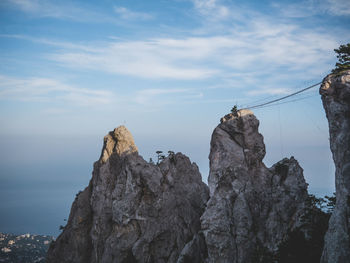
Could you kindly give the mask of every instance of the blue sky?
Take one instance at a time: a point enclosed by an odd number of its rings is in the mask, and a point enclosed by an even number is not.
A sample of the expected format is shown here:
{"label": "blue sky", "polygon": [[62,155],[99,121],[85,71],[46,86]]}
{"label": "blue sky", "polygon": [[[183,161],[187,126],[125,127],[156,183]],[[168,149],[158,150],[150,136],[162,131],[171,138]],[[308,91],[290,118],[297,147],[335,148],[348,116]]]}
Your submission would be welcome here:
{"label": "blue sky", "polygon": [[[155,156],[155,150],[183,152],[199,165],[204,181],[207,181],[209,145],[211,133],[223,115],[229,112],[234,104],[242,106],[252,105],[282,96],[322,80],[334,66],[336,59],[333,49],[350,41],[350,6],[346,0],[266,1],[182,0],[156,1],[120,0],[90,1],[2,0],[0,6],[0,181],[1,210],[5,213],[0,220],[0,231],[8,232],[57,233],[58,225],[63,224],[76,192],[86,186],[91,176],[92,163],[99,158],[103,135],[123,123],[133,133],[140,152],[146,160]],[[318,87],[306,93],[298,96],[296,101],[253,111],[261,122],[260,131],[264,134],[267,151],[265,163],[269,166],[285,157],[296,156],[304,169],[304,174],[312,192],[320,195],[333,192],[334,169],[329,148],[327,123],[318,92]]]}

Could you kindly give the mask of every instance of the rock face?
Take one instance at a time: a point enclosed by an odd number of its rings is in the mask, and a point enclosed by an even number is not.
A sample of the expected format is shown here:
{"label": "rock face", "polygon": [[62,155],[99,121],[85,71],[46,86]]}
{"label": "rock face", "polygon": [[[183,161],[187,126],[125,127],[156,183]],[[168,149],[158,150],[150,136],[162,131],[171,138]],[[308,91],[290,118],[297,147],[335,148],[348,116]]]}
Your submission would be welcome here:
{"label": "rock face", "polygon": [[336,205],[329,222],[329,228],[325,237],[325,244],[321,262],[333,263],[350,262],[350,71],[346,71],[339,75],[329,75],[324,79],[320,89],[323,104],[329,124],[330,141],[330,145],[336,169],[335,175],[336,191]]}
{"label": "rock face", "polygon": [[112,262],[120,263],[127,262],[178,262],[186,262],[186,258],[194,257],[198,258],[196,251],[203,245],[199,239],[200,219],[209,196],[207,187],[202,181],[197,165],[190,162],[189,158],[180,153],[170,155],[158,165],[146,162],[138,153],[131,134],[125,127],[121,126],[108,134],[104,139],[104,144],[100,158],[94,165],[93,175],[89,185],[84,191],[78,194],[72,206],[68,222],[63,232],[51,246],[48,253],[47,262],[79,262],[83,263]]}
{"label": "rock face", "polygon": [[262,163],[265,153],[265,146],[263,142],[263,137],[258,131],[259,122],[251,111],[245,110],[240,110],[237,116],[230,114],[225,116],[213,133],[211,142],[209,183],[210,195],[206,210],[201,218],[201,224],[207,248],[208,257],[206,262],[214,263],[239,263],[258,262],[258,251],[265,250],[271,252],[277,251],[278,246],[288,233],[300,224],[300,220],[308,195],[302,169],[294,158],[284,159],[269,169]]}
{"label": "rock face", "polygon": [[225,116],[213,133],[211,142],[210,161],[209,188],[203,183],[197,166],[181,153],[171,154],[158,165],[146,162],[138,153],[133,138],[125,127],[119,127],[105,137],[101,157],[94,165],[93,175],[88,187],[82,192],[78,194],[72,206],[68,222],[63,232],[50,247],[47,262],[54,263],[58,262],[95,263],[101,262],[130,263],[137,262],[174,263],[229,263],[272,262],[262,256],[262,251],[270,255],[277,251],[279,244],[288,237],[288,233],[299,227],[308,196],[302,169],[294,158],[285,158],[270,168],[266,167],[262,161],[265,155],[265,147],[262,136],[258,131],[259,122],[251,111],[241,110],[236,115],[230,114]]}

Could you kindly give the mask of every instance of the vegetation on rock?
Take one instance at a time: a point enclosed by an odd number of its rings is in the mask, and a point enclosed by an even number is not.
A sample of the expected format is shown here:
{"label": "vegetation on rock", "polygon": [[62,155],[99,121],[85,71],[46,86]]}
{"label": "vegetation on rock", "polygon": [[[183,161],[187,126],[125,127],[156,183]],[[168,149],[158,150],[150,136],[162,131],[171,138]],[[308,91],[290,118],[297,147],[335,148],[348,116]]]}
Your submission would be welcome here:
{"label": "vegetation on rock", "polygon": [[301,225],[293,230],[288,232],[284,241],[280,244],[277,252],[273,253],[266,248],[263,244],[258,243],[252,259],[252,263],[272,263],[270,262],[287,263],[303,262],[314,263],[319,263],[321,257],[324,244],[324,236],[328,228],[328,222],[335,205],[335,195],[331,196],[325,196],[325,198],[318,198],[314,195],[310,195],[306,203],[305,213],[301,219]]}
{"label": "vegetation on rock", "polygon": [[288,238],[280,244],[276,257],[277,262],[289,263],[296,262],[301,262],[316,263],[320,262],[324,244],[324,236],[328,228],[328,222],[335,205],[335,194],[331,197],[327,196],[324,198],[318,198],[313,195],[309,195],[306,206],[306,211],[301,220],[302,225],[288,234]]}
{"label": "vegetation on rock", "polygon": [[334,50],[337,54],[338,61],[336,64],[336,68],[332,70],[332,73],[339,73],[345,70],[349,70],[350,68],[350,43],[349,43],[345,45],[340,45],[338,49],[334,49]]}

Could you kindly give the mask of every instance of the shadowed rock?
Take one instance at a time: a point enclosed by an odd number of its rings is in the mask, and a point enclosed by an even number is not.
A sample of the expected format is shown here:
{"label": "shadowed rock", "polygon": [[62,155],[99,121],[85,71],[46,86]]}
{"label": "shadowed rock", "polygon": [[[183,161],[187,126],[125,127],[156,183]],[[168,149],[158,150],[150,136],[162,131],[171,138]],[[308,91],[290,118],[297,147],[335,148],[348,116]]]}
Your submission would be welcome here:
{"label": "shadowed rock", "polygon": [[330,142],[330,147],[332,152],[336,170],[335,174],[336,196],[336,205],[329,222],[329,228],[325,237],[325,244],[321,262],[333,263],[350,262],[350,69],[340,74],[331,74],[324,79],[320,89],[323,104],[329,124]]}

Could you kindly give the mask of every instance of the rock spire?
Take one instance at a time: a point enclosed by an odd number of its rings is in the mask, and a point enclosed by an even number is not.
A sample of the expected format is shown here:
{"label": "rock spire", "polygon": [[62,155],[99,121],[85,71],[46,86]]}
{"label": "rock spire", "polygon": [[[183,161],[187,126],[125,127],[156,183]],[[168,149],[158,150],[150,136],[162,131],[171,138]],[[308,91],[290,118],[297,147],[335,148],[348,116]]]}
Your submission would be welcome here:
{"label": "rock spire", "polygon": [[326,263],[337,263],[350,262],[350,70],[341,73],[328,75],[323,81],[320,90],[321,97],[328,121],[329,125],[330,141],[330,147],[332,152],[336,170],[335,175],[336,197],[336,205],[329,222],[329,227],[325,237],[325,244],[321,262]]}
{"label": "rock spire", "polygon": [[104,139],[104,144],[100,160],[95,163],[92,178],[88,187],[82,192],[78,194],[72,206],[68,222],[62,233],[50,247],[48,253],[47,262],[71,262],[80,263],[114,262],[118,263],[147,262],[176,262],[187,243],[196,237],[200,228],[200,217],[204,210],[208,197],[208,188],[202,181],[197,165],[190,162],[189,158],[180,153],[170,155],[158,165],[146,162],[138,153],[131,134],[125,127],[121,126],[108,134]]}
{"label": "rock spire", "polygon": [[224,117],[214,131],[211,139],[209,184],[210,196],[207,207],[201,219],[201,223],[208,251],[208,263],[240,263],[253,262],[258,252],[264,250],[273,253],[277,250],[278,246],[287,236],[288,232],[297,227],[307,198],[307,185],[304,179],[302,169],[294,158],[284,159],[268,169],[262,161],[265,155],[265,146],[263,142],[263,137],[258,131],[259,122],[250,110],[240,110],[237,115],[229,114]]}

